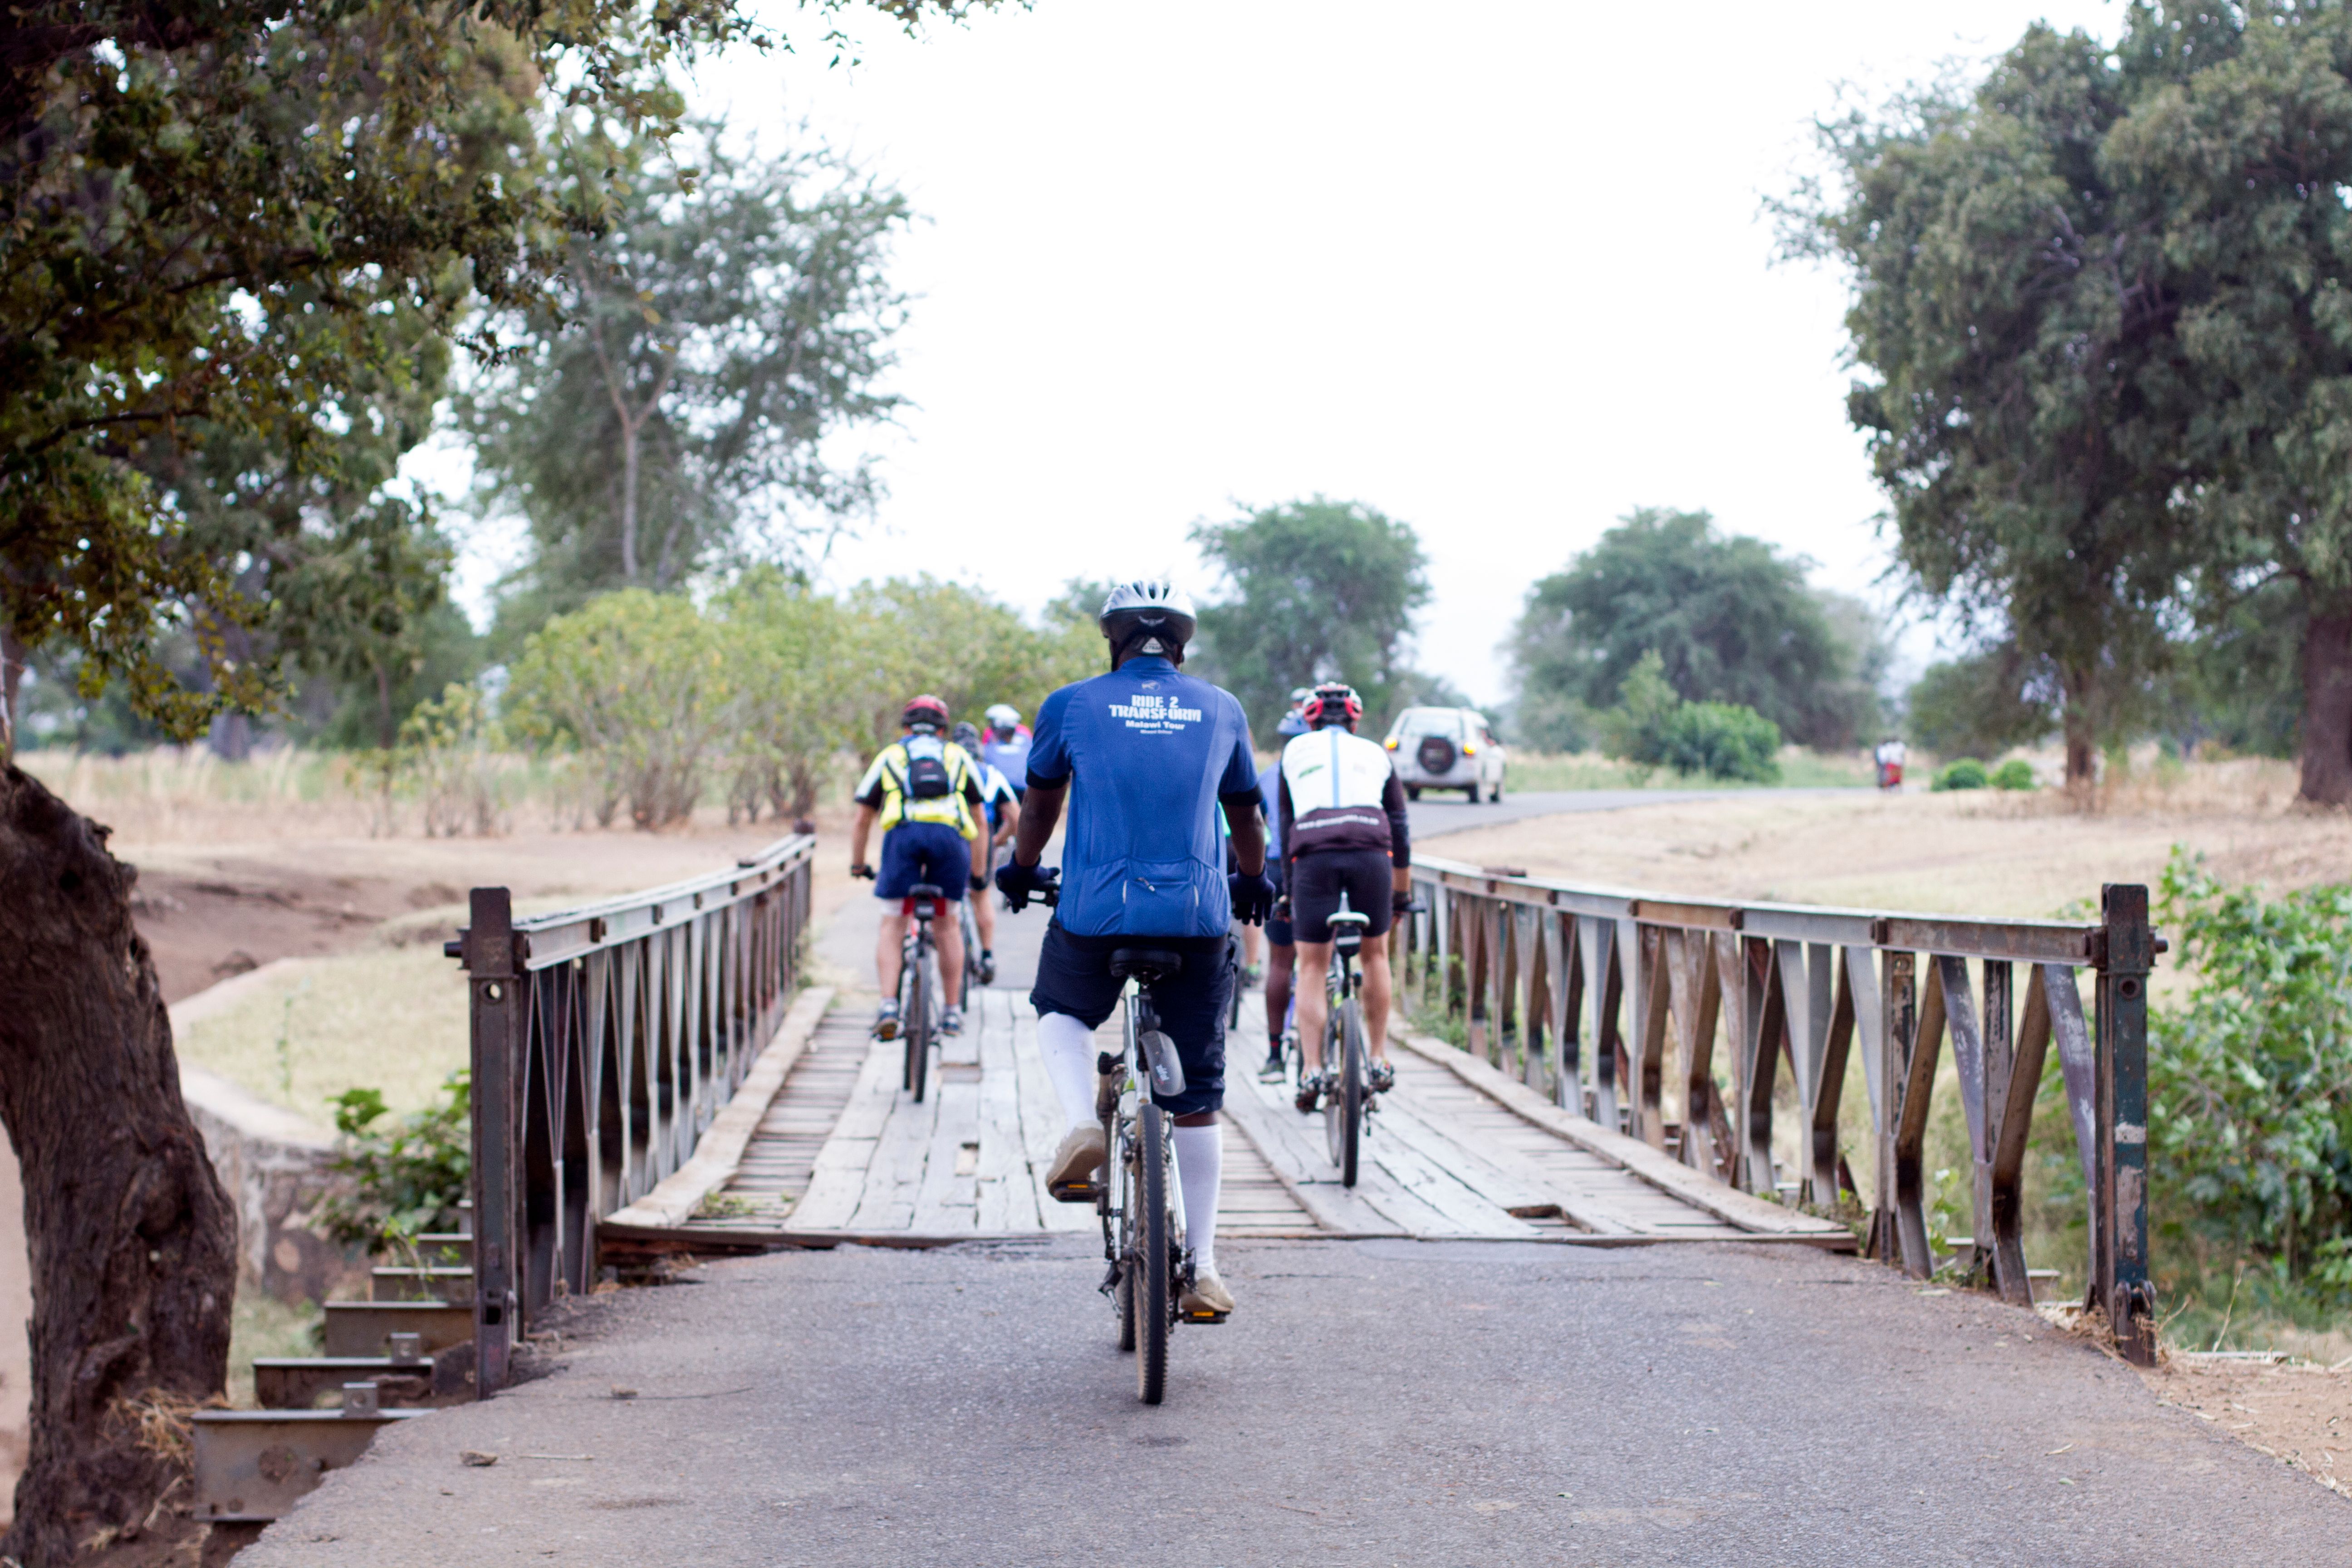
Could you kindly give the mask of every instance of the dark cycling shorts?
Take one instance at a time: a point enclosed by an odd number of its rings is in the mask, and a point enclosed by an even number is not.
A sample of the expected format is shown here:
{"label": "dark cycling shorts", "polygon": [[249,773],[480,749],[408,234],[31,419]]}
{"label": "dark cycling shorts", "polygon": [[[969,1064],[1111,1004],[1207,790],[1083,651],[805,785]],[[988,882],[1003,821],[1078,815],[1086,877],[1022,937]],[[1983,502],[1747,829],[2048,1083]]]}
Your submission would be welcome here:
{"label": "dark cycling shorts", "polygon": [[877,874],[876,897],[887,900],[903,900],[913,886],[925,882],[939,887],[947,900],[962,900],[971,874],[971,846],[955,827],[940,823],[908,822],[890,828],[883,838]]}
{"label": "dark cycling shorts", "polygon": [[1116,1010],[1125,983],[1109,973],[1110,953],[1120,947],[1175,952],[1184,959],[1182,970],[1153,988],[1161,1026],[1177,1047],[1187,1083],[1182,1095],[1154,1099],[1173,1115],[1187,1115],[1220,1110],[1223,1098],[1225,1027],[1234,980],[1232,940],[1225,936],[1184,938],[1129,936],[1076,937],[1056,924],[1048,924],[1041,945],[1031,1001],[1038,1014],[1064,1013],[1096,1029]]}
{"label": "dark cycling shorts", "polygon": [[1364,848],[1305,854],[1291,863],[1289,878],[1293,929],[1298,942],[1321,943],[1333,940],[1328,917],[1338,910],[1343,889],[1351,909],[1370,917],[1363,931],[1369,938],[1385,934],[1391,924],[1392,860],[1386,851]]}

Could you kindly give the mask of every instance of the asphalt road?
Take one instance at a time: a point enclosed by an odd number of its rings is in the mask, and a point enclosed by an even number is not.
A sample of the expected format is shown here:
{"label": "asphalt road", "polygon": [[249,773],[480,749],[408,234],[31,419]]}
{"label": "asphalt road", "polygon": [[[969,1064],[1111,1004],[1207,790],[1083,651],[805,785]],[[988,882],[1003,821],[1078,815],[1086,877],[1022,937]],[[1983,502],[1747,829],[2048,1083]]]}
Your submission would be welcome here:
{"label": "asphalt road", "polygon": [[1703,790],[1633,789],[1507,793],[1503,802],[1470,805],[1458,793],[1444,796],[1428,795],[1408,805],[1409,816],[1415,842],[1446,834],[1543,816],[1612,810],[1693,800],[1721,799],[1790,798],[1867,793],[1847,789],[1790,788],[1785,789]]}
{"label": "asphalt road", "polygon": [[[1140,1406],[1085,1245],[1059,1239],[1029,1246],[794,1253],[707,1265],[689,1284],[614,1293],[581,1303],[556,1371],[496,1398],[396,1426],[245,1552],[240,1568],[443,1564],[2341,1564],[2352,1538],[2352,1504],[2151,1396],[2131,1371],[2021,1311],[1970,1293],[1933,1293],[1874,1265],[1797,1248],[1679,1247],[1610,1251],[1525,1244],[1229,1243],[1221,1258],[1240,1305],[1230,1323],[1177,1333],[1168,1404]],[[461,1464],[467,1448],[498,1455],[490,1468]]]}

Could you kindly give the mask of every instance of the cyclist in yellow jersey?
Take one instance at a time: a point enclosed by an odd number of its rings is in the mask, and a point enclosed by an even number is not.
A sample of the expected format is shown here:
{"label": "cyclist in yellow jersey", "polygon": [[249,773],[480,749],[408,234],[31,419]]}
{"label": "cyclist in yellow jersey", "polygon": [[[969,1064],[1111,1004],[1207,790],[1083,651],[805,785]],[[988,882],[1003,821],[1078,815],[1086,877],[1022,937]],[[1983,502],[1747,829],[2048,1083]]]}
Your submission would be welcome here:
{"label": "cyclist in yellow jersey", "polygon": [[[902,738],[878,752],[857,784],[854,798],[859,809],[852,832],[852,876],[876,878],[877,899],[902,903],[916,885],[937,886],[946,902],[986,888],[990,837],[982,826],[983,795],[979,767],[968,753],[947,739],[949,711],[943,700],[925,693],[909,700],[902,713]],[[906,931],[911,914],[886,910],[877,938],[877,970],[881,995],[875,1030],[881,1038],[896,1037],[899,1022],[896,1000]],[[942,1035],[961,1032],[964,960],[961,932],[957,920],[935,921],[944,1004],[939,1024]],[[865,860],[868,838],[877,821],[884,830],[878,870]]]}

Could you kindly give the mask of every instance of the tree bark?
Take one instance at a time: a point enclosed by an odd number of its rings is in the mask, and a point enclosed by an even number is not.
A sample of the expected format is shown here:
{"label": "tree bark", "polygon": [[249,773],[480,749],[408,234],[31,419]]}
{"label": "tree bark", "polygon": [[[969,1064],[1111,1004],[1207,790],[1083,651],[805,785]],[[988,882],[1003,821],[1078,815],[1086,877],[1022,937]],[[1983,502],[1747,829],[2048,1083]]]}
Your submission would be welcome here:
{"label": "tree bark", "polygon": [[26,665],[26,650],[4,621],[0,621],[0,764],[12,759],[15,748],[16,728],[20,720],[19,695]]}
{"label": "tree bark", "polygon": [[223,1391],[236,1271],[234,1214],[182,1100],[168,1018],[149,952],[131,922],[129,898],[137,873],[105,851],[106,829],[80,816],[20,769],[0,765],[0,1115],[20,1159],[32,1284],[32,1447],[1,1552],[32,1568],[65,1563],[100,1528],[145,1525],[152,1509],[185,1478],[184,1463],[142,1436],[138,1403],[180,1412]]}
{"label": "tree bark", "polygon": [[2352,606],[2329,614],[2313,614],[2304,641],[2305,704],[2302,723],[2300,797],[2307,802],[2333,805],[2352,805]]}
{"label": "tree bark", "polygon": [[2079,690],[2074,681],[2067,681],[2062,711],[2062,727],[2064,748],[2064,790],[2084,810],[2094,803],[2096,780],[2096,735],[2089,703],[2086,680]]}

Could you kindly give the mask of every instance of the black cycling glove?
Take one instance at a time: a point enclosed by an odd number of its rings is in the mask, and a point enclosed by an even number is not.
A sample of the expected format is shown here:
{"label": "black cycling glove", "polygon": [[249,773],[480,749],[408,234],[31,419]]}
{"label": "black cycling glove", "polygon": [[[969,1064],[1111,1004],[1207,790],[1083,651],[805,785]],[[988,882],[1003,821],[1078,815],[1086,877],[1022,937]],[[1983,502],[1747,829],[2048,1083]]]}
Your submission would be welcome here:
{"label": "black cycling glove", "polygon": [[1228,886],[1234,918],[1246,924],[1262,925],[1272,910],[1276,897],[1276,888],[1270,878],[1262,871],[1256,874],[1234,873],[1228,876]]}
{"label": "black cycling glove", "polygon": [[1391,899],[1391,914],[1401,916],[1412,912],[1415,905],[1415,896],[1412,891],[1392,890]]}
{"label": "black cycling glove", "polygon": [[1056,900],[1058,868],[1024,867],[1013,859],[995,872],[995,884],[1014,912],[1024,910],[1033,896],[1048,904]]}

